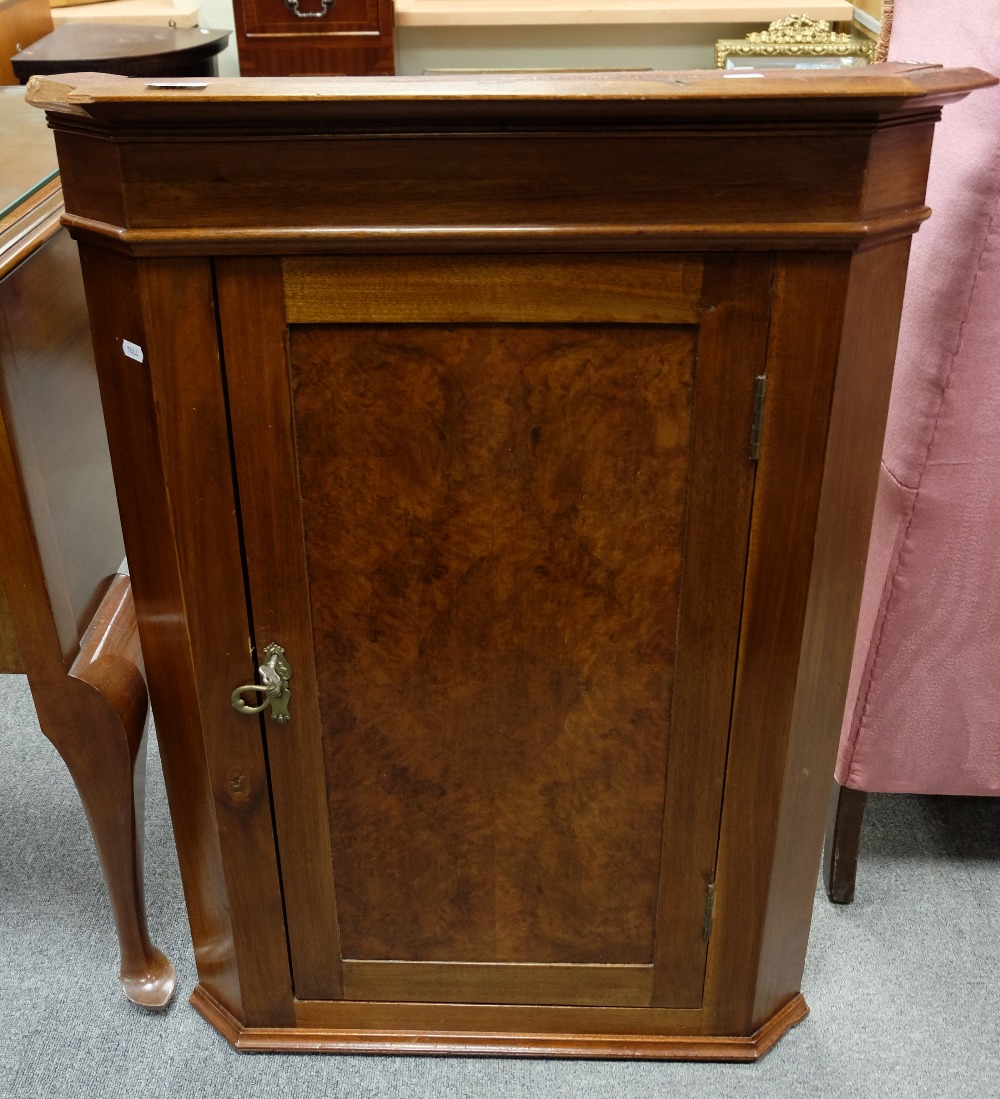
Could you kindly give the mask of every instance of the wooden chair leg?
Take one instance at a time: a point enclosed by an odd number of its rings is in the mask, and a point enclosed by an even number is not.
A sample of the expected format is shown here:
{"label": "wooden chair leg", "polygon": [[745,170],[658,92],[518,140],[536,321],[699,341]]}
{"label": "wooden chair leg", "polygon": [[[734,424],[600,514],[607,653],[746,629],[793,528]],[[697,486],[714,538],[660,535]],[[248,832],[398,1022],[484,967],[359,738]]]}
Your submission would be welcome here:
{"label": "wooden chair leg", "polygon": [[110,897],[120,948],[120,979],[126,996],[140,1006],[159,1010],[169,1004],[176,982],[174,969],[167,957],[151,943],[146,922],[143,882],[143,849],[146,742],[148,700],[128,576],[119,576],[113,583],[83,639],[69,676],[60,683],[32,684],[42,728],[67,764],[86,811]]}
{"label": "wooden chair leg", "polygon": [[824,877],[827,894],[831,902],[839,904],[850,904],[854,901],[856,873],[863,817],[868,793],[835,784],[831,798],[826,835],[824,855]]}

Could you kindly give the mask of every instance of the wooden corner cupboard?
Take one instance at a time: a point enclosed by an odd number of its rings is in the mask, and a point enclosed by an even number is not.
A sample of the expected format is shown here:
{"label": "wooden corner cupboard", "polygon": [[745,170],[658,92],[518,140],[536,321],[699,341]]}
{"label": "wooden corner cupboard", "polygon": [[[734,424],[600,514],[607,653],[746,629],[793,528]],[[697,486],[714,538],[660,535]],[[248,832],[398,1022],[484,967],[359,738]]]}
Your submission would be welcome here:
{"label": "wooden corner cupboard", "polygon": [[35,78],[28,93],[55,129],[69,226],[79,241],[135,602],[200,974],[193,1004],[239,1048],[754,1059],[806,1013],[800,983],[861,587],[910,237],[921,221],[931,135],[942,105],[994,80],[982,72],[896,64],[855,71],[179,82],[176,87],[105,77]]}

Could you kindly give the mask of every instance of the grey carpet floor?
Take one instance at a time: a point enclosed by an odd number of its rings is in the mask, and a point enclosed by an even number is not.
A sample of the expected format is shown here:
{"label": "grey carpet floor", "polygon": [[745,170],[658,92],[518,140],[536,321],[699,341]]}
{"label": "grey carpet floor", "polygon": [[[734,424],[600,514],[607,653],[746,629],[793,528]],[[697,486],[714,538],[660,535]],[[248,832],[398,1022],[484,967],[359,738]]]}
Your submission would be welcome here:
{"label": "grey carpet floor", "polygon": [[804,987],[812,1014],[758,1064],[749,1066],[450,1058],[266,1055],[236,1054],[186,1003],[196,978],[158,759],[152,743],[148,781],[146,880],[152,935],[178,968],[178,995],[166,1013],[148,1014],[125,1002],[116,980],[117,950],[110,914],[85,818],[63,764],[39,731],[24,678],[0,676],[0,1097],[240,1097],[269,1096],[518,1099],[579,1097],[900,1096],[1000,1096],[1000,800],[881,796],[870,799],[856,904],[835,909],[818,893]]}

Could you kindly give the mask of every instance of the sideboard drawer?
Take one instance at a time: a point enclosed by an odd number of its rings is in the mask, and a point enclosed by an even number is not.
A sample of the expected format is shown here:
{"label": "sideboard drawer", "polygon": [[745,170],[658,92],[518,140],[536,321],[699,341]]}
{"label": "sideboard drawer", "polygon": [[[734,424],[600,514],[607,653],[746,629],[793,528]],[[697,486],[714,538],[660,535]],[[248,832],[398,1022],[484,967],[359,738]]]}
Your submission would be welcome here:
{"label": "sideboard drawer", "polygon": [[391,74],[394,69],[392,0],[236,0],[234,10],[241,71],[243,75],[368,75]]}
{"label": "sideboard drawer", "polygon": [[378,0],[264,0],[244,0],[241,6],[245,30],[248,35],[327,34],[378,34],[381,30]]}

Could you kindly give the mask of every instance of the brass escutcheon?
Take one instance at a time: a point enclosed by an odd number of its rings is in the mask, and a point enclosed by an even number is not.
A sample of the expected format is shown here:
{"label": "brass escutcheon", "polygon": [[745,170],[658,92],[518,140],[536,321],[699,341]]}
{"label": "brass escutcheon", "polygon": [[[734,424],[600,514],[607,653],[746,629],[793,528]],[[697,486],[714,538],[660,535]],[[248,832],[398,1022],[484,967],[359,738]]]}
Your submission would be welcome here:
{"label": "brass escutcheon", "polygon": [[[279,645],[272,643],[265,646],[264,655],[267,659],[258,669],[261,683],[240,686],[233,691],[230,704],[240,713],[252,715],[258,714],[270,708],[272,720],[285,725],[290,719],[289,707],[290,691],[288,683],[292,675],[291,668],[284,656],[284,649]],[[256,705],[248,704],[242,696],[249,691],[264,695],[262,702]]]}

